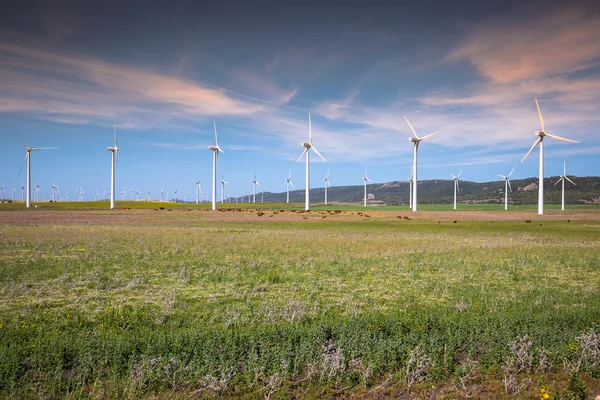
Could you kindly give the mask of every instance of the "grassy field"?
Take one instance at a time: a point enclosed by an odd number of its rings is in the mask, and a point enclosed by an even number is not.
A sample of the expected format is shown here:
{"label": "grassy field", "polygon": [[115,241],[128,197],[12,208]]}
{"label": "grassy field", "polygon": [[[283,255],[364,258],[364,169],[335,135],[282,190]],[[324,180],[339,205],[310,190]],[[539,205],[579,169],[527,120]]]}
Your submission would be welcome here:
{"label": "grassy field", "polygon": [[400,395],[445,398],[541,398],[547,389],[553,398],[576,398],[583,394],[598,394],[600,371],[600,224],[596,210],[569,220],[545,219],[542,224],[500,220],[439,223],[438,219],[398,219],[396,212],[363,218],[350,213],[277,214],[270,212],[259,219],[255,213],[188,212],[189,205],[169,205],[174,212],[146,210],[58,210],[60,203],[26,212],[0,208],[0,348],[0,398],[103,397],[116,398],[235,397],[258,398],[383,396]]}

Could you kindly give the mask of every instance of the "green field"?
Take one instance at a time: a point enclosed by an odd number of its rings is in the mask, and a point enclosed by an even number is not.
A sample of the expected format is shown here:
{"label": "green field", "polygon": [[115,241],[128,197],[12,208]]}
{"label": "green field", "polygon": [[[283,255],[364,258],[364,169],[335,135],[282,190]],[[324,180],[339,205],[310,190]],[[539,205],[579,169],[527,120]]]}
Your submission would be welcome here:
{"label": "green field", "polygon": [[[41,219],[0,224],[0,398],[106,397],[111,398],[245,397],[249,398],[334,397],[360,395],[393,396],[409,392],[441,398],[540,398],[540,390],[546,387],[554,398],[576,398],[577,393],[598,394],[600,371],[600,222],[592,219],[544,220],[543,225],[512,221],[441,223],[436,220],[398,220],[395,213],[376,219],[345,217],[269,219],[258,223],[233,215],[223,220],[213,220],[214,213],[176,210],[194,205],[170,205],[174,212],[139,211],[114,218],[110,211],[80,210],[44,212],[42,207],[26,213]],[[44,223],[57,212],[73,215],[73,222]],[[508,346],[526,335],[530,342],[521,353]],[[55,209],[64,203],[44,204]],[[74,208],[90,203],[68,203]],[[159,203],[132,203],[158,207]],[[0,215],[9,213],[3,204]]]}

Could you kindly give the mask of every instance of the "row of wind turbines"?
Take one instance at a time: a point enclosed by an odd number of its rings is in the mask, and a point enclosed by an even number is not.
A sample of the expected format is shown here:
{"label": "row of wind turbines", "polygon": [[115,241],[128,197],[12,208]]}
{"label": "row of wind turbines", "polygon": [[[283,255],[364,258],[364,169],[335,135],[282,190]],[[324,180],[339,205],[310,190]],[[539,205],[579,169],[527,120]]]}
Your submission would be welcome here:
{"label": "row of wind turbines", "polygon": [[[548,137],[552,139],[575,143],[579,142],[550,134],[546,132],[539,104],[536,97],[535,101],[540,121],[541,129],[535,132],[537,139],[521,161],[522,163],[536,147],[540,147],[539,169],[538,214],[544,214],[544,138]],[[413,134],[408,140],[413,143],[413,159],[412,176],[409,180],[410,188],[410,206],[413,212],[418,211],[418,158],[419,143],[441,133],[438,131],[419,137],[406,116],[405,119]],[[325,159],[313,144],[311,116],[309,112],[308,119],[309,141],[300,143],[304,149],[298,160],[299,161],[305,156],[306,168],[305,201],[305,211],[310,211],[310,155],[312,150],[324,161]],[[207,147],[213,152],[212,197],[212,210],[217,210],[217,172],[218,154],[224,152],[219,145],[216,126],[216,122],[213,122],[215,138],[215,144]],[[111,175],[110,198],[110,209],[115,209],[115,190],[116,162],[118,158],[119,147],[117,142],[116,125],[113,125],[114,145],[106,148],[111,154]],[[24,160],[27,164],[26,207],[31,207],[31,152],[41,150],[57,149],[54,147],[37,148],[28,146],[19,137],[19,139],[26,149],[26,155]],[[512,190],[509,179],[515,168],[506,176],[500,175],[505,181],[505,209],[508,209],[508,190]],[[459,189],[459,178],[462,171],[457,175],[451,175],[454,182],[454,207],[456,210],[457,193]],[[562,196],[562,207],[564,211],[564,184],[566,180],[574,184],[566,175],[566,163],[564,173],[557,183],[562,182],[563,191]],[[368,178],[367,170],[365,166],[364,187],[364,204],[366,207],[367,197],[367,183],[372,181]],[[256,199],[256,185],[260,186],[255,173],[253,181],[253,203]],[[289,174],[285,182],[287,193],[287,200],[289,203],[289,187],[293,185]],[[327,204],[327,189],[331,188],[329,180],[329,172],[325,180],[325,201]],[[221,195],[221,201],[224,202],[224,186],[227,182],[221,179],[222,190]],[[79,192],[80,199],[83,192],[81,188]],[[196,183],[199,188],[199,182]]]}

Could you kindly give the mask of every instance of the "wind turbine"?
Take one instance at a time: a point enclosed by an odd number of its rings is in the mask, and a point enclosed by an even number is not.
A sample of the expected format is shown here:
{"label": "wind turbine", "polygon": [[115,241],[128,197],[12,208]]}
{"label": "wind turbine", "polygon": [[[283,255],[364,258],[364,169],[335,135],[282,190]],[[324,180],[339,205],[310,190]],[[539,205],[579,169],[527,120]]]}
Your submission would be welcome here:
{"label": "wind turbine", "polygon": [[459,178],[462,172],[462,169],[457,176],[455,176],[452,174],[450,174],[453,179],[454,183],[454,210],[456,210],[457,200],[457,192],[459,192]]}
{"label": "wind turbine", "polygon": [[21,202],[23,203],[24,201],[24,197],[25,185],[23,182],[22,187],[22,197]]}
{"label": "wind turbine", "polygon": [[256,185],[260,186],[260,185],[256,178],[256,174],[254,171],[254,179],[252,180],[253,186],[253,191],[252,202],[255,203],[256,203],[255,199],[256,193]]}
{"label": "wind turbine", "polygon": [[363,204],[366,208],[367,202],[367,182],[372,182],[368,177],[367,173],[367,169],[365,165],[365,176],[363,177],[364,185],[364,200]]}
{"label": "wind turbine", "polygon": [[4,202],[4,186],[2,183],[2,186],[0,188],[1,193],[2,193],[1,197],[1,201]]}
{"label": "wind turbine", "polygon": [[579,143],[579,142],[569,139],[564,138],[546,133],[545,130],[542,116],[537,99],[535,97],[536,106],[538,111],[539,119],[540,117],[541,130],[534,133],[538,138],[534,143],[531,148],[521,161],[522,163],[538,144],[540,145],[539,175],[538,207],[538,214],[543,216],[544,212],[544,194],[543,190],[544,168],[544,143],[543,141],[546,136],[556,140],[560,140],[575,143]]}
{"label": "wind turbine", "polygon": [[117,124],[113,123],[114,139],[114,147],[107,147],[107,150],[111,152],[111,171],[110,202],[110,209],[115,209],[115,175],[116,171],[115,166],[115,159],[118,159],[118,152],[119,150],[117,142],[116,129],[116,125]]}
{"label": "wind turbine", "polygon": [[178,199],[177,196],[177,190],[175,190],[174,193],[174,201],[176,204]]}
{"label": "wind turbine", "polygon": [[11,202],[14,202],[14,193],[15,189],[14,182],[12,186]]}
{"label": "wind turbine", "polygon": [[139,193],[140,195],[139,189],[136,189],[136,201],[139,201]]}
{"label": "wind turbine", "polygon": [[209,149],[213,151],[213,173],[212,196],[212,210],[216,210],[216,203],[217,169],[217,163],[218,153],[224,151],[219,147],[216,127],[216,123],[217,122],[213,121],[215,137],[215,145],[209,145]]}
{"label": "wind turbine", "polygon": [[81,185],[79,191],[78,189],[79,198],[79,202],[82,202],[83,196],[83,190]]}
{"label": "wind turbine", "polygon": [[151,194],[151,189],[150,187],[147,193],[148,195],[148,202],[152,201],[151,200],[151,196],[150,198]]}
{"label": "wind turbine", "polygon": [[195,183],[197,187],[196,192],[196,204],[199,204],[199,199],[201,190],[200,185],[200,181],[196,181]]}
{"label": "wind turbine", "polygon": [[97,198],[99,194],[98,191],[98,189],[95,189],[94,196],[94,201],[97,201]]}
{"label": "wind turbine", "polygon": [[567,180],[574,185],[577,185],[567,177],[566,172],[566,160],[564,163],[564,170],[563,174],[560,178],[555,184],[555,185],[562,181],[562,193],[561,210],[565,211],[564,210],[565,196],[564,197],[565,189],[565,180]]}
{"label": "wind turbine", "polygon": [[184,203],[187,203],[187,191],[184,191]]}
{"label": "wind turbine", "polygon": [[512,194],[512,189],[510,184],[510,180],[509,179],[513,172],[515,168],[514,166],[513,168],[509,174],[507,176],[499,175],[498,176],[502,177],[505,181],[505,210],[507,210],[508,202],[508,190],[509,192],[509,189]]}
{"label": "wind turbine", "polygon": [[[31,151],[44,150],[55,149],[58,147],[33,148],[28,146],[17,136],[19,140],[24,146],[26,149],[26,154],[25,158],[23,162],[27,161],[27,168],[26,189],[27,187],[26,196],[26,206],[27,208],[31,207]],[[4,191],[2,187],[2,191]],[[4,192],[3,195],[4,198]]]}
{"label": "wind turbine", "polygon": [[163,190],[161,187],[160,194],[160,201],[162,204],[163,200]]}
{"label": "wind turbine", "polygon": [[305,148],[302,154],[299,158],[298,161],[306,154],[306,180],[305,203],[305,211],[310,211],[310,149],[312,148],[319,157],[325,161],[326,161],[323,157],[313,145],[312,142],[312,137],[311,116],[309,112],[309,142],[302,142],[302,146]]}
{"label": "wind turbine", "polygon": [[292,182],[291,181],[291,169],[289,170],[288,179],[287,177],[284,183],[286,186],[286,202],[289,203],[289,188],[290,184],[295,190],[295,188]]}
{"label": "wind turbine", "polygon": [[36,202],[40,203],[39,202],[39,196],[40,186],[38,183],[35,187],[36,195]]}
{"label": "wind turbine", "polygon": [[324,179],[323,177],[324,183],[325,201],[325,205],[329,204],[328,203],[327,198],[328,191],[328,187],[329,189],[331,188],[329,176],[329,167],[328,169],[327,175]]}
{"label": "wind turbine", "polygon": [[224,203],[225,189],[225,184],[229,183],[225,181],[222,174],[222,178],[220,182],[222,185],[221,201],[222,205]]}
{"label": "wind turbine", "polygon": [[439,133],[441,131],[437,131],[420,138],[417,135],[414,129],[408,120],[406,116],[404,117],[414,135],[408,139],[413,142],[414,148],[413,173],[412,211],[418,211],[418,200],[417,191],[418,182],[417,173],[417,156],[419,144],[422,140],[425,140]]}

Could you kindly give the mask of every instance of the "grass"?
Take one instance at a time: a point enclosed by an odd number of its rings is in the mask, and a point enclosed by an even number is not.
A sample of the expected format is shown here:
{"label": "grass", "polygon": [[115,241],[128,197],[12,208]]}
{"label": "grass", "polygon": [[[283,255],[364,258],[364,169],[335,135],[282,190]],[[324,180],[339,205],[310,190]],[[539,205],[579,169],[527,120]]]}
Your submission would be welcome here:
{"label": "grass", "polygon": [[[0,378],[0,397],[88,396],[131,397],[177,393],[211,396],[288,397],[292,393],[313,393],[311,388],[338,385],[348,394],[371,391],[389,375],[398,390],[406,390],[407,361],[417,345],[434,361],[429,382],[451,382],[468,360],[477,361],[479,374],[497,378],[508,355],[508,343],[528,334],[532,341],[532,353],[538,359],[542,348],[549,352],[557,374],[555,382],[564,382],[563,361],[575,359],[582,349],[574,338],[591,329],[597,330],[600,316],[600,222],[546,220],[542,226],[514,221],[439,223],[431,220],[363,219],[326,219],[247,222],[234,219],[218,222],[211,220],[212,213],[156,213],[145,212],[143,222],[131,216],[115,221],[99,222],[0,224]],[[598,368],[593,366],[580,369],[592,387],[597,387]],[[82,215],[99,215],[97,211],[76,211]],[[494,389],[492,398],[507,395]]]}

